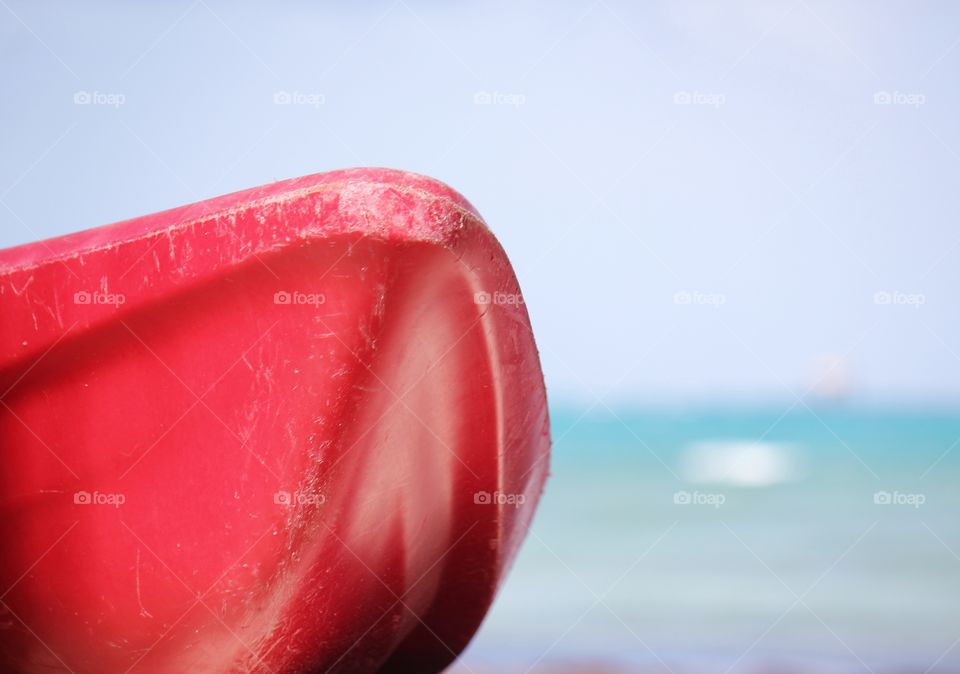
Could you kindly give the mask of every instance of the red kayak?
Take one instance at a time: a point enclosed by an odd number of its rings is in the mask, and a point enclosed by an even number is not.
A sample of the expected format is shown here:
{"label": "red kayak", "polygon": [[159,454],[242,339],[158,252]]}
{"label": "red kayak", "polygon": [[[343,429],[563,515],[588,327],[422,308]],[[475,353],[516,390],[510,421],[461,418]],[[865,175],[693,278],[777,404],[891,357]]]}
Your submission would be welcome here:
{"label": "red kayak", "polygon": [[548,472],[549,437],[545,391],[529,320],[510,263],[474,208],[458,193],[429,178],[391,170],[359,168],[293,179],[80,233],[0,251],[0,476],[0,670],[7,672],[437,672],[453,661],[476,631],[525,535]]}

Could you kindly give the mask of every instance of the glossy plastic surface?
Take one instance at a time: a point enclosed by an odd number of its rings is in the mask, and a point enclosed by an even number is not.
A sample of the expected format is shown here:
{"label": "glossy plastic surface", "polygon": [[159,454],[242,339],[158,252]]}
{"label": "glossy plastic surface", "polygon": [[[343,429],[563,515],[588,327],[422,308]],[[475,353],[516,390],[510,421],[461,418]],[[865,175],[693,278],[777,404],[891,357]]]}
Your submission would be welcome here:
{"label": "glossy plastic surface", "polygon": [[441,671],[475,633],[526,531],[547,475],[549,443],[545,392],[529,321],[507,258],[474,209],[450,188],[424,177],[382,169],[356,169],[285,181],[126,222],[0,252],[0,670],[23,672],[184,672]]}

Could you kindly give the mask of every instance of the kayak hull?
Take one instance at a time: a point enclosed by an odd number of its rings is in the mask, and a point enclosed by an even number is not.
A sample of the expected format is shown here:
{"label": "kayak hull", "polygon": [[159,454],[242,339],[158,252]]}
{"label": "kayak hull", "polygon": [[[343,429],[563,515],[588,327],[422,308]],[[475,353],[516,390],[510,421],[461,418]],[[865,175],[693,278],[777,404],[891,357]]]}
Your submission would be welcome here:
{"label": "kayak hull", "polygon": [[0,443],[2,447],[0,657],[4,671],[276,671],[440,671],[456,657],[476,631],[525,534],[547,475],[549,441],[545,391],[528,317],[507,258],[474,209],[459,194],[428,178],[382,169],[357,169],[295,179],[57,239],[0,252]]}

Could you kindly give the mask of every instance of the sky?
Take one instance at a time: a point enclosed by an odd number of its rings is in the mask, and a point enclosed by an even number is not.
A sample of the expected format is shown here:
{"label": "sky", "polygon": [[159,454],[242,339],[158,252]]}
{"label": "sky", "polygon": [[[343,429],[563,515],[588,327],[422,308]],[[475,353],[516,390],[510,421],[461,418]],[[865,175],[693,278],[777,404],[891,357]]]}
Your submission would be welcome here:
{"label": "sky", "polygon": [[250,3],[209,0],[133,4],[0,1],[0,248],[60,235],[280,179],[352,166],[390,166],[432,175],[462,192],[481,212],[514,263],[538,342],[552,402],[595,406],[690,401],[838,400],[873,403],[957,405],[960,401],[960,320],[956,311],[960,255],[960,4],[947,2],[615,2],[482,2]]}

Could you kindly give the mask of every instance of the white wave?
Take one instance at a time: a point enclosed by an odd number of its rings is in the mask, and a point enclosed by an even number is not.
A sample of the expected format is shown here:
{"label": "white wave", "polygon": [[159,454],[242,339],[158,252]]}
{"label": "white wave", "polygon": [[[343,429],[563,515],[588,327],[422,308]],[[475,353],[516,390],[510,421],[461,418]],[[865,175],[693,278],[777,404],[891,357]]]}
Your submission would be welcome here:
{"label": "white wave", "polygon": [[682,458],[681,471],[687,481],[699,483],[716,483],[755,487],[767,486],[801,478],[794,450],[788,445],[776,443],[746,441],[711,440],[694,443],[686,449]]}

